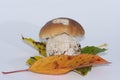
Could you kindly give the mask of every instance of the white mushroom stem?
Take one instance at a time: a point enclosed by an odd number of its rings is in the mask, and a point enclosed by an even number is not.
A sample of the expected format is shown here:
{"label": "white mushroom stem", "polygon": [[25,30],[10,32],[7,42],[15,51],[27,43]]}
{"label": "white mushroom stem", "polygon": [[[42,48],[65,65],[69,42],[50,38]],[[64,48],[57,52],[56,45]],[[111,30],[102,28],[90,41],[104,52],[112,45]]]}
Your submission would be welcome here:
{"label": "white mushroom stem", "polygon": [[73,37],[69,35],[65,34],[60,34],[62,35],[58,35],[52,38],[48,39],[47,46],[46,44],[47,54],[48,56],[53,55],[58,55],[62,54],[69,55],[74,55],[78,52],[80,52],[80,45],[78,41]]}

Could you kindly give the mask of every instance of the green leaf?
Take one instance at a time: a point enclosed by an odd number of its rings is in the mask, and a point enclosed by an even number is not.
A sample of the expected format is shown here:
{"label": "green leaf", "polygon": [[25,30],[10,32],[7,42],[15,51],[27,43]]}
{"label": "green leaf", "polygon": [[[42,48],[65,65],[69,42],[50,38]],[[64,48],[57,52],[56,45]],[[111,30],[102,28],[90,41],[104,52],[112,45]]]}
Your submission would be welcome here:
{"label": "green leaf", "polygon": [[86,53],[89,54],[94,54],[95,55],[101,52],[103,52],[107,50],[108,49],[102,48],[101,48],[93,46],[87,46],[83,48],[82,47],[81,53],[86,54]]}
{"label": "green leaf", "polygon": [[38,60],[42,58],[43,57],[37,56],[33,56],[35,57],[31,57],[25,62],[29,65],[31,65]]}
{"label": "green leaf", "polygon": [[[101,52],[103,52],[107,50],[108,49],[102,48],[101,48],[93,46],[87,46],[81,49],[81,54],[94,54],[95,55]],[[74,71],[84,76],[88,74],[87,73],[92,69],[92,66],[88,66],[90,67],[79,68]]]}
{"label": "green leaf", "polygon": [[87,75],[88,72],[91,71],[92,67],[90,65],[89,67],[79,68],[75,70],[73,70],[79,74],[83,75],[83,76]]}

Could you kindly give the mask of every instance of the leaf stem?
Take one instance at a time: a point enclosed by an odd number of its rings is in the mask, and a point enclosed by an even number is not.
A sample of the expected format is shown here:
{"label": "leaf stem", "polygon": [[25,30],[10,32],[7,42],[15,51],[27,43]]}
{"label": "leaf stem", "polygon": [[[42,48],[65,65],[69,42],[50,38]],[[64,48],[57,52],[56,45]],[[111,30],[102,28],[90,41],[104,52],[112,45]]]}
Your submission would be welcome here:
{"label": "leaf stem", "polygon": [[30,71],[27,69],[23,69],[25,70],[18,70],[5,72],[1,72],[4,74],[9,74],[19,72]]}
{"label": "leaf stem", "polygon": [[105,48],[109,45],[105,43],[104,44],[97,46],[100,48]]}

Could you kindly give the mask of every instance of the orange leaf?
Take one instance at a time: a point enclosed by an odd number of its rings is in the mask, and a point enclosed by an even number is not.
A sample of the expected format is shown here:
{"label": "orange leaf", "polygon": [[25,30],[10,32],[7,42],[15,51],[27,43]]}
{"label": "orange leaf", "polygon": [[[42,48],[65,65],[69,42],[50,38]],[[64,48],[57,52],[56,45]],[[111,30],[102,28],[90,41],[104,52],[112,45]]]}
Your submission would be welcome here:
{"label": "orange leaf", "polygon": [[105,64],[110,63],[97,55],[87,54],[80,54],[78,55],[73,56],[63,55],[59,55],[51,56],[40,59],[34,63],[34,64],[30,66],[29,70],[34,72],[48,74],[63,74],[68,72],[77,68],[87,67],[88,66],[92,66],[100,64]]}

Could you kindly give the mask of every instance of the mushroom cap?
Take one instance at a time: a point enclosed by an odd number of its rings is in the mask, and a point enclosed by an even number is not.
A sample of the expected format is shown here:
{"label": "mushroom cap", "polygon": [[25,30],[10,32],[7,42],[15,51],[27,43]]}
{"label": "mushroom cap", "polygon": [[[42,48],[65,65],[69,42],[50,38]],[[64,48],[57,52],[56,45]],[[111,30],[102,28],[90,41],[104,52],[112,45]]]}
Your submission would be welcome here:
{"label": "mushroom cap", "polygon": [[83,37],[85,33],[85,32],[82,26],[81,25],[81,24],[74,20],[73,19],[60,17],[61,18],[56,18],[47,22],[41,29],[39,34],[40,38],[48,38],[56,36],[61,34],[65,34],[64,33],[74,37]]}

